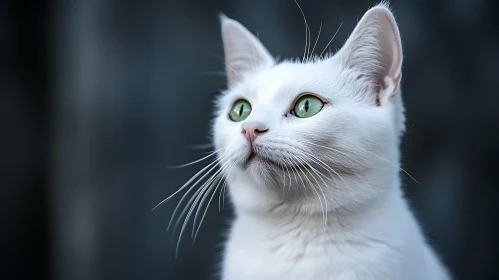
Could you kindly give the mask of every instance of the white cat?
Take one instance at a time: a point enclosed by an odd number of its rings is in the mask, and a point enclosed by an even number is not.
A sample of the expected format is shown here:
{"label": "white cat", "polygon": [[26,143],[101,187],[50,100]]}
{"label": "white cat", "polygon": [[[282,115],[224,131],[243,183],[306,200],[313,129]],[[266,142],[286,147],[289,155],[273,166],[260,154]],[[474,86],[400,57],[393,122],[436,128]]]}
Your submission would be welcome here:
{"label": "white cat", "polygon": [[415,280],[450,279],[449,275],[425,239],[403,196],[399,175],[399,142],[404,129],[404,110],[399,89],[401,79],[402,49],[398,28],[392,13],[385,4],[380,4],[366,12],[341,50],[327,58],[315,57],[277,63],[257,38],[236,21],[222,16],[221,21],[229,89],[217,101],[217,116],[214,122],[214,140],[218,158],[225,170],[228,188],[236,213],[225,251],[222,272],[223,280],[310,279],[346,279]]}

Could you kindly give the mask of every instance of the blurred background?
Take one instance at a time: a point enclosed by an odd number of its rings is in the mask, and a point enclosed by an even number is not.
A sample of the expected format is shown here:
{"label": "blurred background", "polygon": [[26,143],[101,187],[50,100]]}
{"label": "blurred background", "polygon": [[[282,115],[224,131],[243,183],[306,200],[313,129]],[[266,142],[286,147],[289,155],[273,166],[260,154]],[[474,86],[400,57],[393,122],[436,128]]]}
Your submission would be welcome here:
{"label": "blurred background", "polygon": [[[1,249],[0,279],[215,279],[225,233],[233,212],[229,203],[219,214],[217,202],[212,203],[196,242],[192,244],[189,227],[175,258],[175,249],[178,233],[165,233],[168,222],[179,197],[152,212],[156,204],[171,194],[205,164],[201,164],[170,171],[165,166],[185,163],[201,157],[206,150],[192,149],[193,145],[208,144],[213,99],[225,85],[223,56],[217,13],[222,11],[256,33],[273,55],[283,57],[302,57],[305,40],[304,21],[294,1],[214,0],[155,1],[119,0],[23,1],[4,0],[0,4],[0,98]],[[402,89],[407,111],[407,131],[402,146],[404,168],[418,180],[419,184],[404,176],[404,187],[408,198],[430,241],[457,279],[499,279],[499,202],[498,172],[499,154],[499,79],[497,75],[499,64],[499,2],[492,0],[393,0],[392,4],[402,34],[404,57]],[[322,33],[315,52],[321,52],[338,27],[344,23],[329,48],[334,51],[340,47],[364,12],[377,2],[373,0],[300,0],[300,4],[308,20],[314,42],[322,21]]]}

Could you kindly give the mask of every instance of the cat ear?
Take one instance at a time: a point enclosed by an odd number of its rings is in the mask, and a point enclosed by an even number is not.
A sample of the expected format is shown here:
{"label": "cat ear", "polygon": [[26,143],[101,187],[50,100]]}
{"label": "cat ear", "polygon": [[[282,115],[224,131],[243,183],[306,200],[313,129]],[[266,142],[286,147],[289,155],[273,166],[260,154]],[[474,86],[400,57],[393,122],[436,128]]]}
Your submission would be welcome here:
{"label": "cat ear", "polygon": [[390,96],[396,95],[401,77],[402,53],[402,47],[398,28],[393,15],[386,4],[382,3],[368,10],[361,19],[345,44],[338,53],[343,62],[345,67],[355,69],[360,73],[359,78],[365,77],[371,83],[382,92]]}
{"label": "cat ear", "polygon": [[240,23],[222,14],[220,16],[222,36],[224,48],[227,77],[229,88],[237,83],[249,72],[270,67],[274,64],[274,60],[270,54],[258,39],[252,34],[242,25]]}

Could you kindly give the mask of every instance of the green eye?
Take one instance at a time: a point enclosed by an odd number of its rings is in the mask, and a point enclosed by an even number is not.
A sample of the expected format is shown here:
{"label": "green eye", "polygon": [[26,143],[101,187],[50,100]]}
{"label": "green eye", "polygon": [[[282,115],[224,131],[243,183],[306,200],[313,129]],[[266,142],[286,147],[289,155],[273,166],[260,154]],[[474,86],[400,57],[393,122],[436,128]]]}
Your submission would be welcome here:
{"label": "green eye", "polygon": [[314,96],[310,95],[306,95],[301,97],[300,97],[296,103],[294,108],[292,112],[296,116],[300,118],[306,118],[311,117],[317,114],[322,108],[324,104],[320,99]]}
{"label": "green eye", "polygon": [[238,100],[233,106],[229,114],[229,118],[233,121],[238,122],[242,121],[247,118],[250,114],[252,109],[250,104],[248,101],[244,100]]}

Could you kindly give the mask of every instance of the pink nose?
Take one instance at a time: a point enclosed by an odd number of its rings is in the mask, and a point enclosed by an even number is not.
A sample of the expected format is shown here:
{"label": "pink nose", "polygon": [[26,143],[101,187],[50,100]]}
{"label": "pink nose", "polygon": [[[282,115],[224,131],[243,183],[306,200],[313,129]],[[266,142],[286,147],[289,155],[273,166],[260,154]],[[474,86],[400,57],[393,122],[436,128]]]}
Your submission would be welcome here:
{"label": "pink nose", "polygon": [[260,122],[251,121],[247,122],[242,123],[242,133],[244,133],[246,137],[246,138],[250,143],[250,144],[255,140],[257,136],[264,133],[268,131],[268,128],[262,123]]}

